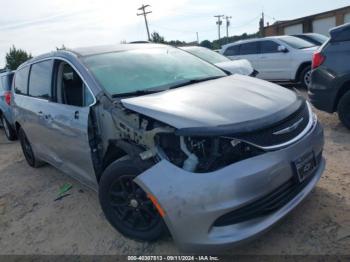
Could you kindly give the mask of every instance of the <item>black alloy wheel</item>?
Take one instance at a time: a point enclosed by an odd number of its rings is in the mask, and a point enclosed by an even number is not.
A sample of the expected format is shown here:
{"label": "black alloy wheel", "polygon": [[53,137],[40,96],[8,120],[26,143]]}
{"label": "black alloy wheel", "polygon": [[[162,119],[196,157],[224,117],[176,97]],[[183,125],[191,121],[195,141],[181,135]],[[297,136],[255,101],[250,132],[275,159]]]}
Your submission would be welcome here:
{"label": "black alloy wheel", "polygon": [[130,160],[124,160],[120,161],[116,160],[105,169],[99,183],[99,198],[102,209],[107,219],[113,227],[126,236],[136,240],[147,241],[153,241],[159,239],[167,230],[163,219],[154,205],[146,193],[134,180],[137,176],[143,172],[139,165]]}

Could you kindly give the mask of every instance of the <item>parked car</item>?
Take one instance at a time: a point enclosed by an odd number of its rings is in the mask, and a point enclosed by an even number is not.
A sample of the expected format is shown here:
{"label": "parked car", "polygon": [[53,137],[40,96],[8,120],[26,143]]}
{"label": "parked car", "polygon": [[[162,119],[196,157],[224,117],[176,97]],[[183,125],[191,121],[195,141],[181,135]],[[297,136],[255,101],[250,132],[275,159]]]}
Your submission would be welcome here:
{"label": "parked car", "polygon": [[324,35],[316,33],[306,33],[302,34],[298,34],[292,35],[292,36],[300,38],[309,42],[315,45],[320,46],[328,40],[329,38]]}
{"label": "parked car", "polygon": [[207,48],[198,46],[187,46],[185,47],[180,47],[180,49],[184,50],[204,60],[217,66],[218,67],[231,73],[236,73],[244,75],[255,76],[259,73],[255,70],[253,68],[249,61],[245,59],[235,60],[231,60],[224,56]]}
{"label": "parked car", "polygon": [[293,92],[271,83],[254,78],[237,74],[228,76],[224,71],[184,51],[170,46],[153,44],[122,45],[61,50],[35,58],[21,65],[15,74],[14,87],[14,102],[15,122],[24,155],[30,167],[38,167],[44,162],[49,163],[98,191],[100,203],[107,219],[116,229],[126,236],[139,240],[151,241],[160,238],[168,229],[178,246],[184,250],[210,250],[228,247],[258,235],[279,221],[299,204],[314,188],[325,167],[325,161],[322,157],[323,141],[323,130],[307,102]]}
{"label": "parked car", "polygon": [[297,82],[302,84],[302,86],[306,88],[310,83],[311,67],[312,54],[318,47],[307,41],[291,36],[276,36],[254,39],[244,40],[222,46],[221,53],[231,59],[246,59],[250,61],[252,65],[259,73],[257,77],[266,80],[280,82]]}
{"label": "parked car", "polygon": [[312,68],[313,66],[311,85],[309,89],[309,96],[310,100],[315,107],[326,112],[331,113],[338,112],[338,115],[341,121],[346,127],[350,129],[350,66],[348,62],[350,59],[350,24],[346,24],[335,28],[330,31],[330,40],[327,42],[314,54]]}
{"label": "parked car", "polygon": [[8,71],[6,72],[0,73],[0,117],[2,126],[3,126],[6,137],[11,141],[16,139],[16,135],[13,123],[12,113],[11,102],[12,97],[11,92],[12,81],[14,73],[14,71]]}

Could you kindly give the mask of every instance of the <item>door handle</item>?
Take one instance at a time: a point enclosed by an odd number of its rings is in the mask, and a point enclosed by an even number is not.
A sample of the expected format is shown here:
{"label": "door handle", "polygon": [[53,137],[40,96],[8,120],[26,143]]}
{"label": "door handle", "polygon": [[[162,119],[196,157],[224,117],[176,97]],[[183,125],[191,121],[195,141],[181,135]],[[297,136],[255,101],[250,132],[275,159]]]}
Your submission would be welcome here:
{"label": "door handle", "polygon": [[74,115],[74,119],[79,119],[79,111],[75,111]]}

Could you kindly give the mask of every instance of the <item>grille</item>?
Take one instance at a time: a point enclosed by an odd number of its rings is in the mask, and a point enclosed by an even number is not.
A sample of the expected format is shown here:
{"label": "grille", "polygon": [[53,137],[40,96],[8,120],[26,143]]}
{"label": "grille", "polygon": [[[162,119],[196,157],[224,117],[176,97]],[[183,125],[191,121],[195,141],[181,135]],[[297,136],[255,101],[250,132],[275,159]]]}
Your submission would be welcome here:
{"label": "grille", "polygon": [[[234,224],[246,221],[252,219],[267,215],[276,211],[281,208],[294,198],[299,192],[301,192],[314,176],[316,172],[300,184],[294,177],[273,191],[266,195],[260,199],[250,204],[226,214],[220,217],[214,222],[214,226],[225,226]],[[317,167],[321,161],[322,153],[320,153],[316,158]]]}
{"label": "grille", "polygon": [[[233,135],[235,138],[244,140],[251,143],[264,147],[272,146],[280,144],[287,142],[292,139],[299,135],[306,127],[309,121],[310,117],[307,104],[303,102],[303,105],[294,113],[285,119],[279,122],[268,128],[262,129],[256,131],[245,133],[237,134]],[[276,135],[272,133],[274,133],[289,127],[298,122],[301,121],[295,130],[283,134]]]}

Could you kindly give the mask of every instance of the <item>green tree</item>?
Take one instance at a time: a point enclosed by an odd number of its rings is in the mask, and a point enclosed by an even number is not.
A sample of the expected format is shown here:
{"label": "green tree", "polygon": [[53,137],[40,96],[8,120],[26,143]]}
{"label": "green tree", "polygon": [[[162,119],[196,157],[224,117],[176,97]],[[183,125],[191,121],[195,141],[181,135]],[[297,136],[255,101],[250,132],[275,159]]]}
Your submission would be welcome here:
{"label": "green tree", "polygon": [[208,40],[203,40],[200,44],[200,46],[205,47],[211,49],[213,49],[213,47],[212,43]]}
{"label": "green tree", "polygon": [[151,35],[151,42],[158,43],[165,43],[164,37],[162,36],[157,32],[153,32]]}
{"label": "green tree", "polygon": [[16,47],[14,46],[12,46],[9,51],[6,55],[6,68],[10,69],[11,70],[15,70],[17,69],[19,65],[32,58],[32,55],[21,49],[16,49]]}

